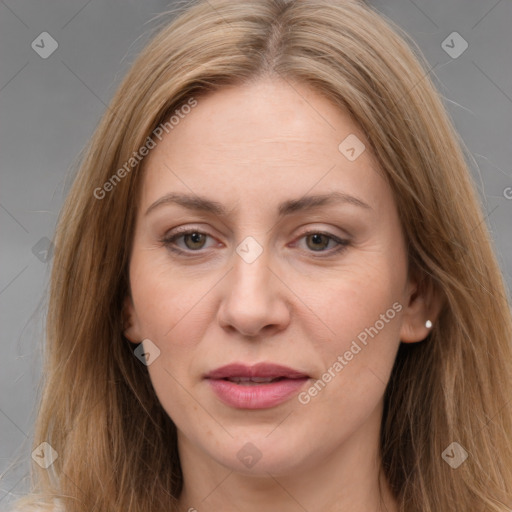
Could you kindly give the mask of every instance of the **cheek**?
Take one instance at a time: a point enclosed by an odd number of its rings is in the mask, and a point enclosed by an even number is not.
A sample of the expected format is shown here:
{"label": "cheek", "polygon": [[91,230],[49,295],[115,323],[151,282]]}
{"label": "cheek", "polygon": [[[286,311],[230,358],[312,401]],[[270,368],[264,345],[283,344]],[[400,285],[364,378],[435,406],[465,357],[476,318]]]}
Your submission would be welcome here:
{"label": "cheek", "polygon": [[[355,256],[355,261],[340,269],[335,276],[330,276],[316,286],[305,286],[301,293],[308,298],[308,306],[322,322],[326,337],[337,350],[342,349],[360,334],[376,324],[384,339],[398,337],[400,321],[397,309],[405,309],[405,304],[401,304],[406,279],[406,271],[405,262],[401,261],[401,256],[398,252],[395,258],[368,251]],[[402,306],[392,307],[396,302]]]}
{"label": "cheek", "polygon": [[[134,255],[130,268],[130,276],[131,288],[138,324],[145,337],[157,340],[162,344],[170,337],[181,340],[185,338],[176,335],[184,323],[189,323],[189,314],[195,310],[209,290],[214,286],[215,282],[211,276],[191,276],[178,272],[165,261],[162,261],[162,254],[151,259],[151,253],[142,252],[142,254]],[[194,334],[189,331],[189,338]]]}
{"label": "cheek", "polygon": [[138,327],[142,338],[148,338],[156,344],[160,351],[158,358],[147,367],[154,390],[161,404],[175,423],[180,424],[180,419],[192,414],[196,415],[196,403],[184,389],[190,386],[188,370],[193,364],[195,352],[203,336],[203,328],[209,324],[205,318],[211,313],[205,310],[208,303],[203,299],[216,282],[210,277],[191,277],[178,273],[167,264],[151,256],[151,251],[134,252],[130,267],[131,289]]}
{"label": "cheek", "polygon": [[[323,439],[326,446],[334,446],[340,439],[347,438],[363,426],[380,406],[390,377],[399,344],[400,318],[402,307],[398,301],[394,301],[388,289],[387,292],[356,293],[349,287],[338,289],[338,303],[327,303],[326,307],[332,311],[327,318],[330,327],[328,340],[320,341],[317,335],[315,352],[321,355],[323,373],[317,376],[298,398],[300,403],[299,410],[305,429],[315,431],[317,435]],[[348,290],[354,292],[345,294]]]}
{"label": "cheek", "polygon": [[195,420],[199,418],[205,423],[204,412],[200,406],[200,401],[190,398],[194,396],[189,390],[189,384],[186,379],[186,375],[183,375],[179,370],[180,366],[188,366],[188,361],[181,360],[179,366],[175,367],[169,365],[165,355],[163,353],[161,357],[148,367],[151,382],[158,400],[163,408],[179,430],[186,432],[190,432],[194,425]]}
{"label": "cheek", "polygon": [[359,254],[358,262],[341,271],[335,280],[331,279],[313,295],[309,294],[311,309],[317,314],[316,331],[310,323],[309,330],[311,339],[316,341],[316,353],[321,353],[322,364],[325,369],[316,390],[312,389],[309,395],[320,405],[325,402],[325,412],[330,399],[349,409],[359,409],[362,413],[369,407],[373,409],[383,394],[392,369],[399,343],[402,312],[405,308],[402,293],[406,278],[405,260],[400,252],[388,257],[381,257],[374,251]]}

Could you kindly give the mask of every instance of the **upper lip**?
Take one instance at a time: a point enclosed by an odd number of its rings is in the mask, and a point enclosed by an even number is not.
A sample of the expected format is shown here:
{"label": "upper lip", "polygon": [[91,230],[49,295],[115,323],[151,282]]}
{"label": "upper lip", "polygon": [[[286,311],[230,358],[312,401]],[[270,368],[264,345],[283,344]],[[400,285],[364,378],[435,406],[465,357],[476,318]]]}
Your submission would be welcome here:
{"label": "upper lip", "polygon": [[275,378],[282,377],[291,379],[306,378],[310,376],[300,371],[281,365],[270,363],[260,363],[252,365],[248,365],[241,363],[233,363],[218,368],[211,371],[205,375],[205,378],[214,379],[221,379],[239,377],[243,377],[250,378],[254,377],[269,378]]}

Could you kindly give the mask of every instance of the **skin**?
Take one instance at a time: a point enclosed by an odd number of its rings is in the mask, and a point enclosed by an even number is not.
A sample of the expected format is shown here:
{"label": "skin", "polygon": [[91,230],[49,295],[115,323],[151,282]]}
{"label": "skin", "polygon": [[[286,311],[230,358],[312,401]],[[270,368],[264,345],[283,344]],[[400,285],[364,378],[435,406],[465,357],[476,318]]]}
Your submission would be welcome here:
{"label": "skin", "polygon": [[[198,104],[151,152],[146,163],[130,265],[131,296],[124,302],[129,323],[124,335],[135,344],[149,338],[161,353],[147,368],[158,399],[176,425],[185,487],[180,498],[180,510],[217,511],[362,511],[397,510],[384,478],[379,486],[380,457],[378,440],[384,393],[400,341],[417,342],[427,337],[426,319],[436,321],[436,298],[417,293],[416,283],[408,277],[405,244],[392,192],[368,149],[352,162],[337,147],[351,133],[369,147],[362,132],[348,115],[306,86],[266,78],[247,85],[226,88],[198,100]],[[240,410],[225,405],[213,393],[203,374],[231,362],[272,362],[292,367],[311,376],[306,391],[350,348],[352,342],[398,302],[402,309],[344,366],[317,395],[304,405],[294,396],[281,405],[263,410]],[[339,202],[278,217],[278,205],[286,200],[335,191],[351,195],[369,206]],[[171,192],[203,196],[224,206],[227,212],[224,217],[166,202],[146,213],[150,205]],[[264,250],[254,262],[248,264],[235,250],[248,235],[254,238]],[[246,443],[253,443],[262,457],[249,469],[236,456]],[[181,225],[209,236],[179,238],[167,245],[161,241]],[[349,241],[339,253],[334,239],[304,235],[306,231],[321,232]],[[170,250],[169,245],[189,252],[179,255]]]}

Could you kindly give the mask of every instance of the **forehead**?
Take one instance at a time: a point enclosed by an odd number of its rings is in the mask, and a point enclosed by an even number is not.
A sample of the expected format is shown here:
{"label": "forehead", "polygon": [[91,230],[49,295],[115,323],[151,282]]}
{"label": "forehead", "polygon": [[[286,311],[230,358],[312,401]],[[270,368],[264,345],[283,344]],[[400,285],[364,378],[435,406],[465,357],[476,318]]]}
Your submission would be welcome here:
{"label": "forehead", "polygon": [[204,195],[215,193],[219,196],[268,198],[269,192],[298,195],[304,195],[310,190],[318,194],[336,188],[348,193],[366,188],[367,202],[381,202],[383,185],[387,186],[368,147],[368,143],[360,129],[350,116],[314,90],[302,84],[292,84],[278,80],[265,80],[245,85],[226,87],[207,96],[198,98],[197,105],[172,128],[149,154],[146,162],[142,202],[154,201],[160,195],[175,190]]}
{"label": "forehead", "polygon": [[277,145],[281,151],[288,147],[297,151],[299,146],[305,151],[330,147],[332,154],[337,154],[339,142],[348,134],[358,134],[360,140],[364,138],[357,125],[347,113],[336,107],[316,91],[303,84],[294,84],[277,79],[260,81],[244,85],[226,87],[199,99],[197,106],[172,129],[173,137],[166,137],[167,147],[177,146],[184,140],[190,145],[195,145],[199,150],[212,145],[224,151],[237,151],[243,143],[248,150],[265,150],[265,154],[271,156]]}

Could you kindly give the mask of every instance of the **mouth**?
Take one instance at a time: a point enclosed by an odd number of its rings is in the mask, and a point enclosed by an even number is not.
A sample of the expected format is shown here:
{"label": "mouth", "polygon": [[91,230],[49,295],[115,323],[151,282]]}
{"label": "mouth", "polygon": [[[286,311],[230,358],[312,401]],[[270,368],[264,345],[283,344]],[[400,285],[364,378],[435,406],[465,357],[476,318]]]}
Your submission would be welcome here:
{"label": "mouth", "polygon": [[246,382],[252,381],[258,383],[270,381],[274,379],[293,379],[309,377],[307,374],[289,367],[271,363],[260,363],[253,365],[247,365],[240,363],[234,363],[216,369],[205,375],[205,378],[212,379],[240,380]]}
{"label": "mouth", "polygon": [[270,378],[260,377],[229,377],[231,378],[226,378],[222,379],[229,382],[233,382],[240,385],[248,386],[264,384],[268,384],[286,379],[283,377]]}
{"label": "mouth", "polygon": [[305,373],[285,366],[269,363],[260,363],[252,366],[236,363],[221,367],[208,373],[204,378],[208,381],[215,395],[225,404],[238,409],[264,409],[274,407],[283,403],[300,390],[311,377]]}

